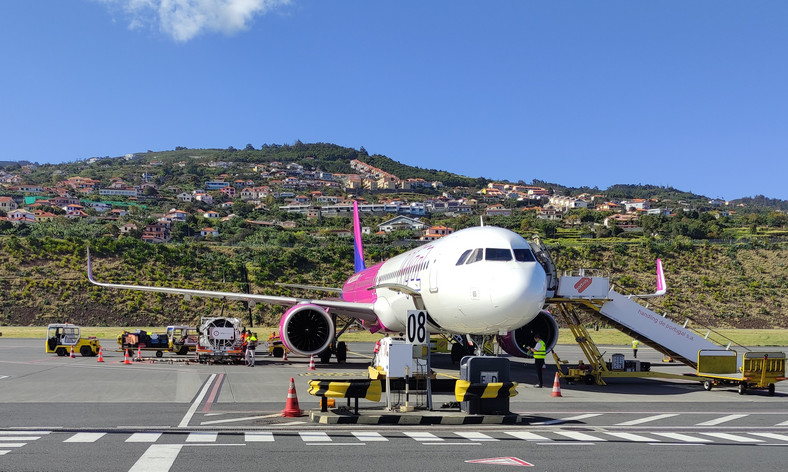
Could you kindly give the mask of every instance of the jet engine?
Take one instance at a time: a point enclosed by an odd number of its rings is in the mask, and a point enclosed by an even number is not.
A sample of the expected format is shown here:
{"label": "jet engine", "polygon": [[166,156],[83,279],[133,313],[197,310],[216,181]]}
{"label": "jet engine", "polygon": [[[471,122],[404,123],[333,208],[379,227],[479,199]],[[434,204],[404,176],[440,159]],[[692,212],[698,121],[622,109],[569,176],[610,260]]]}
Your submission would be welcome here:
{"label": "jet engine", "polygon": [[331,317],[324,308],[311,304],[299,304],[288,309],[282,317],[280,323],[280,337],[285,346],[290,350],[296,353],[307,356],[320,354],[329,346],[336,332]]}
{"label": "jet engine", "polygon": [[498,341],[500,346],[509,354],[516,357],[531,357],[531,353],[526,348],[535,346],[534,335],[537,333],[545,344],[548,353],[557,343],[559,327],[557,323],[551,314],[543,309],[531,322],[517,329],[499,337]]}

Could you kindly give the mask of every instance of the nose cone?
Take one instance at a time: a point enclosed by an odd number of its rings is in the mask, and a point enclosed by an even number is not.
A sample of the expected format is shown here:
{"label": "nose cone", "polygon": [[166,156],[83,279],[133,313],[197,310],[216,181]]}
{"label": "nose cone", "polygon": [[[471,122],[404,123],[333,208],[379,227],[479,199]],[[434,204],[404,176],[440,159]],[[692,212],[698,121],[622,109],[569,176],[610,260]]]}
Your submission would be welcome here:
{"label": "nose cone", "polygon": [[499,272],[489,280],[489,292],[496,323],[498,329],[516,329],[531,321],[543,307],[546,294],[546,275],[541,265],[537,263],[523,263]]}

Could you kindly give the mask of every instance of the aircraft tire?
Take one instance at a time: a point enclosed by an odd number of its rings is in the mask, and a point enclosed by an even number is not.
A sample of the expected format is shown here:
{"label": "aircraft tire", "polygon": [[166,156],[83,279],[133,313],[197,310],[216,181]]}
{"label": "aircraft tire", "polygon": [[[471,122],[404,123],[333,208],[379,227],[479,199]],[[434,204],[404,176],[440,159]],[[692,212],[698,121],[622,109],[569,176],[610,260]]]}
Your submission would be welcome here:
{"label": "aircraft tire", "polygon": [[346,361],[347,357],[347,348],[346,343],[343,341],[337,343],[336,354],[337,362],[339,363],[343,363]]}

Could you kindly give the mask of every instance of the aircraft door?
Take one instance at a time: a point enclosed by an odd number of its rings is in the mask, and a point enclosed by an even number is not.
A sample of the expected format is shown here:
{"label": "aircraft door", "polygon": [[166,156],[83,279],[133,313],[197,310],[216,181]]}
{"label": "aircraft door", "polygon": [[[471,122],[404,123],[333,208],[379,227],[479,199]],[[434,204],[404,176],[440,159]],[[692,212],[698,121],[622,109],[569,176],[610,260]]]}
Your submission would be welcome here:
{"label": "aircraft door", "polygon": [[429,289],[430,293],[438,293],[438,287],[437,283],[438,279],[438,266],[437,261],[441,255],[437,254],[431,258],[429,272]]}

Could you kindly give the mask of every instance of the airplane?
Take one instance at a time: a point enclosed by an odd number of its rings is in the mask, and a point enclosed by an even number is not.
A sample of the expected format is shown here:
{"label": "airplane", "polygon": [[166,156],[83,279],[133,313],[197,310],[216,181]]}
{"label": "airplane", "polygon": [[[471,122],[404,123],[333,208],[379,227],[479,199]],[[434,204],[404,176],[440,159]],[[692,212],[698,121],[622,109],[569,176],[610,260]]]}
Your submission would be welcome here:
{"label": "airplane", "polygon": [[534,345],[533,335],[538,333],[550,350],[558,340],[558,324],[544,308],[548,287],[547,273],[527,241],[517,233],[500,227],[482,226],[463,229],[369,267],[364,262],[358,207],[355,201],[353,206],[355,272],[340,289],[293,285],[289,286],[330,291],[340,294],[341,299],[313,299],[267,295],[97,282],[93,276],[88,247],[88,281],[100,287],[162,293],[192,297],[208,297],[247,302],[251,306],[262,303],[289,307],[280,319],[280,334],[283,344],[291,351],[305,356],[318,355],[326,362],[325,354],[336,340],[336,316],[355,318],[370,332],[405,333],[408,310],[424,310],[429,331],[469,341],[452,343],[452,359],[472,353],[471,345],[479,355],[485,342],[496,335],[502,348],[513,357],[529,357],[528,348]]}

